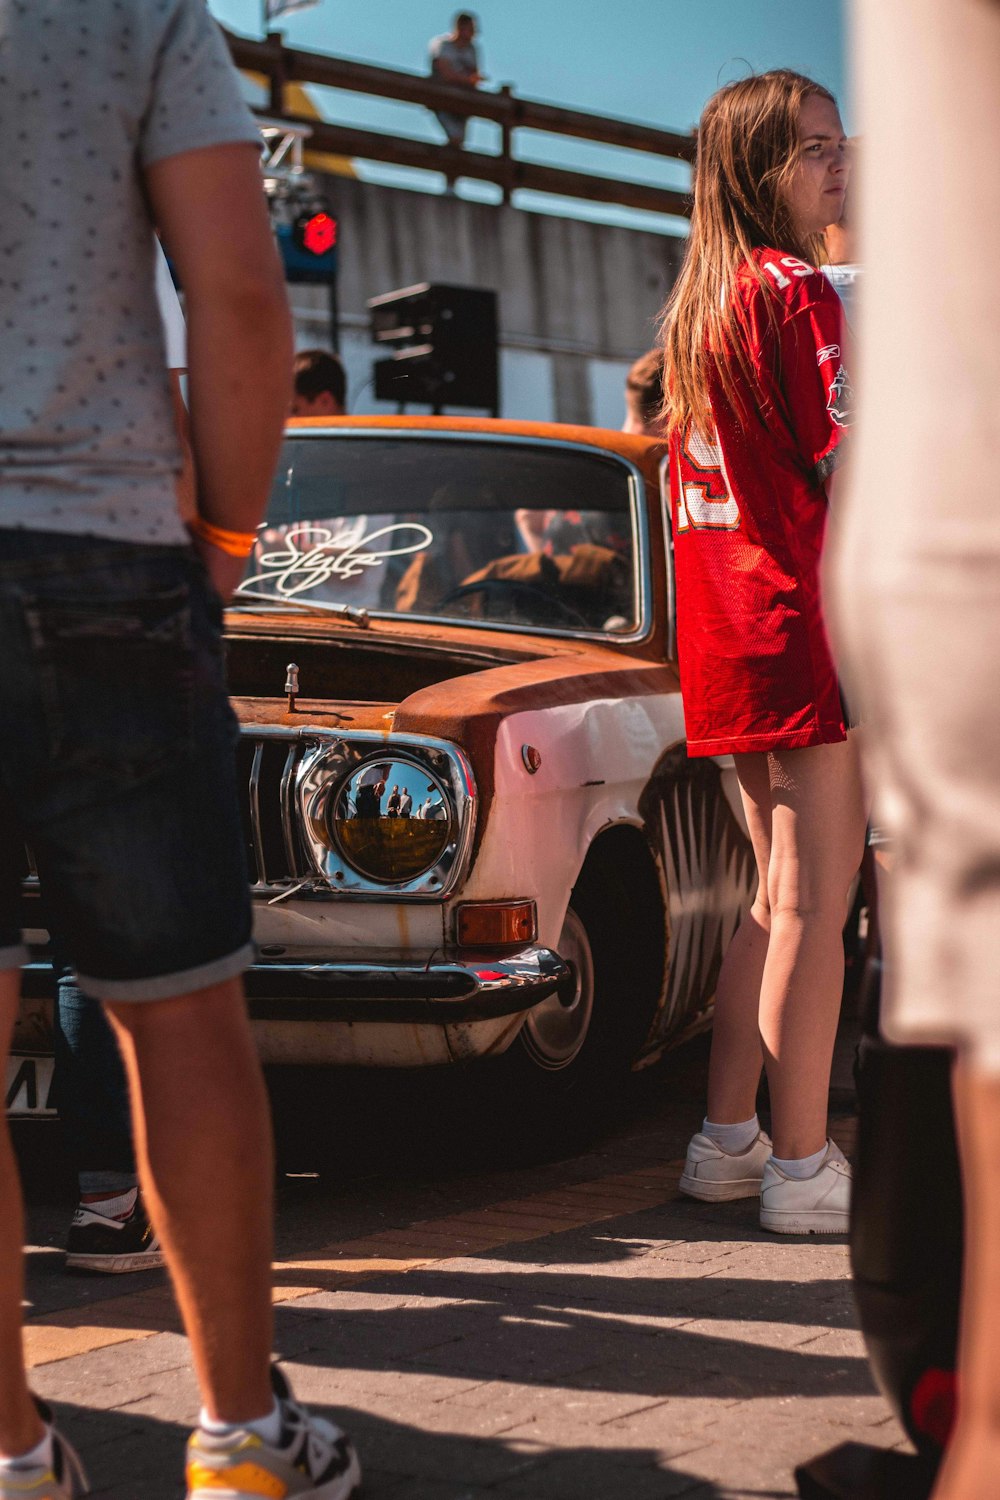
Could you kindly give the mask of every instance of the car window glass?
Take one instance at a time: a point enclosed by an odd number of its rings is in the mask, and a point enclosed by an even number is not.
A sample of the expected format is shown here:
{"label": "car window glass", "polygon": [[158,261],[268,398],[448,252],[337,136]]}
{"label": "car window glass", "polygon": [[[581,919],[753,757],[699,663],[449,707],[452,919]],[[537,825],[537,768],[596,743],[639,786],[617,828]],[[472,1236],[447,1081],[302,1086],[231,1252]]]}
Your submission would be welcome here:
{"label": "car window glass", "polygon": [[344,435],[335,437],[289,437],[284,446],[265,522],[241,588],[279,600],[345,604],[380,612],[572,631],[627,633],[638,626],[637,545],[628,469],[611,457],[556,446]]}

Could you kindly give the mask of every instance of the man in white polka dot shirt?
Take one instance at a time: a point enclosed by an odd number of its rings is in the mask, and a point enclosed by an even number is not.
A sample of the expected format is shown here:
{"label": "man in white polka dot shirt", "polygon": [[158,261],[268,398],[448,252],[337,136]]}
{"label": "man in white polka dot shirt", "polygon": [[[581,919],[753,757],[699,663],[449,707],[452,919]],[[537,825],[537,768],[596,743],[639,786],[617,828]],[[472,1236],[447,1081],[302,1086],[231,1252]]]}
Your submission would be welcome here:
{"label": "man in white polka dot shirt", "polygon": [[[32,847],[51,920],[83,989],[106,1004],[129,1072],[144,1194],[172,1273],[205,1406],[189,1448],[188,1496],[261,1492],[339,1500],[354,1494],[360,1473],[348,1438],[298,1407],[271,1362],[272,1153],[266,1097],[246,1018],[241,975],[253,951],[234,764],[235,721],[225,693],[220,608],[241,577],[267,498],[289,397],[292,350],[285,290],[261,187],[258,135],[206,0],[0,0],[0,332],[0,715],[0,1053],[6,1048],[17,1009],[24,946],[19,898],[24,844]],[[16,1170],[5,1126],[0,1129],[0,1500],[51,1500],[86,1493],[80,1460],[30,1396],[20,1362],[21,1220]],[[153,229],[158,229],[185,286],[196,516],[184,526],[175,495],[181,464],[155,292]],[[255,1487],[245,1489],[246,1448],[254,1449]]]}

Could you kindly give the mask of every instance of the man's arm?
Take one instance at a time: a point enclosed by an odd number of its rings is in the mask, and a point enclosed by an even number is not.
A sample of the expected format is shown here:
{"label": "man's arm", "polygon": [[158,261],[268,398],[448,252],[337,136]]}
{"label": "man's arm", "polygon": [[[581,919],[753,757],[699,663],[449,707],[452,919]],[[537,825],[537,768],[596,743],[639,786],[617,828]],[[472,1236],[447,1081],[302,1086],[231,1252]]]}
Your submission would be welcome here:
{"label": "man's arm", "polygon": [[182,390],[182,377],[187,371],[186,328],[181,308],[161,245],[156,238],[156,293],[165,339],[167,366],[172,408],[182,455],[182,468],[176,484],[179,511],[183,523],[188,524],[197,513],[197,494],[187,409]]}
{"label": "man's arm", "polygon": [[469,88],[475,88],[482,79],[482,75],[477,72],[470,75],[459,71],[442,59],[438,58],[434,63],[434,74],[440,81]]}
{"label": "man's arm", "polygon": [[[191,440],[195,462],[198,513],[217,527],[236,532],[253,532],[264,514],[290,398],[292,355],[291,328],[283,275],[267,213],[256,147],[240,143],[185,152],[157,162],[145,174],[154,219],[179,273],[186,299]],[[243,574],[245,562],[198,538],[196,544],[220,593],[227,598]]]}
{"label": "man's arm", "polygon": [[187,408],[183,395],[181,383],[181,370],[168,367],[171,401],[177,433],[181,448],[182,466],[176,484],[178,507],[182,522],[187,526],[197,514],[197,485],[190,436],[190,426]]}

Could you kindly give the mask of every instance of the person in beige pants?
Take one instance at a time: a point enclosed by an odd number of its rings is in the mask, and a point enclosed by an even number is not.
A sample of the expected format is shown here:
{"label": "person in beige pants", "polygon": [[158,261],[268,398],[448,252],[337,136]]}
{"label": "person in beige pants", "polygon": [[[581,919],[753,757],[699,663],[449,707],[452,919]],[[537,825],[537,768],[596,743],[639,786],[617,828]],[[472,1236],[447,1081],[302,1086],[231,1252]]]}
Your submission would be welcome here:
{"label": "person in beige pants", "polygon": [[[956,1048],[955,1095],[968,1219],[957,1424],[933,1500],[982,1500],[995,1495],[1000,1457],[1000,1343],[995,1332],[1000,1296],[1000,656],[1000,284],[995,262],[1000,235],[1000,2],[992,0],[882,0],[856,6],[865,166],[860,192],[865,281],[861,320],[861,418],[852,481],[842,496],[841,531],[830,580],[849,693],[858,692],[869,727],[877,819],[893,836],[896,852],[885,927],[892,984],[884,1001],[883,1031],[895,1043],[948,1045]],[[935,1182],[928,1178],[927,1213],[935,1213]]]}

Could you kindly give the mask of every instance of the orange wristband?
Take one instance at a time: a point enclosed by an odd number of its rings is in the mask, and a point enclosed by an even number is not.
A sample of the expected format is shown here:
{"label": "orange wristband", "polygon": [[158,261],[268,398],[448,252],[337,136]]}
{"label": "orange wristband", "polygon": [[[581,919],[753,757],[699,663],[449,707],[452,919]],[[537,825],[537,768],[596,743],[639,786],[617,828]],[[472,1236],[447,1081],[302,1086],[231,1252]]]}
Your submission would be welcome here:
{"label": "orange wristband", "polygon": [[244,533],[225,529],[213,524],[200,515],[196,515],[188,524],[191,531],[205,541],[234,557],[245,558],[252,552],[257,539],[257,532]]}

